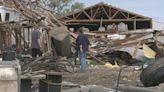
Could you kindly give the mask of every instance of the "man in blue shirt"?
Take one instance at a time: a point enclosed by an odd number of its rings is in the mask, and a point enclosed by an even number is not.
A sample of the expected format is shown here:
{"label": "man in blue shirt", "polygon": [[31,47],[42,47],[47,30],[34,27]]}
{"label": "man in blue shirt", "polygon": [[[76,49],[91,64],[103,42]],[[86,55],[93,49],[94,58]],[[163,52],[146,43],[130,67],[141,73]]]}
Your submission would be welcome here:
{"label": "man in blue shirt", "polygon": [[89,47],[90,43],[87,36],[83,34],[83,28],[81,28],[78,30],[79,34],[76,40],[76,48],[79,55],[80,65],[80,69],[83,73],[85,71],[86,67],[86,60],[85,62],[86,56],[86,52],[89,51]]}

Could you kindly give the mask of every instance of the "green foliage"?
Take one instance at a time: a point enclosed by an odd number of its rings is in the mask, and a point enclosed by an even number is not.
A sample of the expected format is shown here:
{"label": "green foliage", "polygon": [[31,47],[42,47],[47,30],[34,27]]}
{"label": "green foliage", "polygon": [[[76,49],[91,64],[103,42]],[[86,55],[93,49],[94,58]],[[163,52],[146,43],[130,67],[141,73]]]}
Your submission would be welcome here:
{"label": "green foliage", "polygon": [[78,2],[74,2],[76,3],[72,4],[71,9],[72,12],[77,11],[81,9],[83,9],[84,5],[85,4]]}
{"label": "green foliage", "polygon": [[54,12],[58,15],[63,15],[69,12],[77,11],[78,10],[83,8],[84,6],[84,4],[79,2],[74,2],[74,0],[43,0],[43,2],[46,8],[50,9],[51,10],[56,11]]}

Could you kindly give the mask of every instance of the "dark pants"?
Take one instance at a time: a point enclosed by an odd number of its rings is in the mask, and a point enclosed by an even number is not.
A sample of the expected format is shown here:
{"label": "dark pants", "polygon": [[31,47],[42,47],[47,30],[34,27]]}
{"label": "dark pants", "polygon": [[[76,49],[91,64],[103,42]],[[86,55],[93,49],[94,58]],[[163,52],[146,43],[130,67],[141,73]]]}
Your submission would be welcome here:
{"label": "dark pants", "polygon": [[42,56],[42,51],[41,53],[40,49],[36,48],[32,48],[32,57],[37,57],[37,55]]}

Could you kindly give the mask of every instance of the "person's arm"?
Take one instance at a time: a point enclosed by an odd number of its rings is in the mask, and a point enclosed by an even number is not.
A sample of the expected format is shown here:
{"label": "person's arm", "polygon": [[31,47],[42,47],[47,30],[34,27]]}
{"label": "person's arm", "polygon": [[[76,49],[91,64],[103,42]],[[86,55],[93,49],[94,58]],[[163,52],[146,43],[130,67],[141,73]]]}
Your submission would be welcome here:
{"label": "person's arm", "polygon": [[90,42],[87,36],[87,40],[88,50],[90,50]]}
{"label": "person's arm", "polygon": [[41,46],[40,41],[40,37],[37,41],[38,46],[39,50]]}

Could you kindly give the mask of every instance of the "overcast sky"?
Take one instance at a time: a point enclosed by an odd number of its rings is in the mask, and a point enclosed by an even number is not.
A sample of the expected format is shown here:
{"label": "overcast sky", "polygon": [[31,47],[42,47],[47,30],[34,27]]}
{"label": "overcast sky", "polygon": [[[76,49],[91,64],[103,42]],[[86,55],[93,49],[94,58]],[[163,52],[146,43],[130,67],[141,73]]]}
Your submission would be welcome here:
{"label": "overcast sky", "polygon": [[84,3],[85,7],[86,7],[96,4],[100,2],[105,2],[103,3],[112,4],[110,5],[115,6],[129,11],[140,14],[146,16],[150,17],[161,22],[164,22],[164,0],[74,0],[76,1]]}

